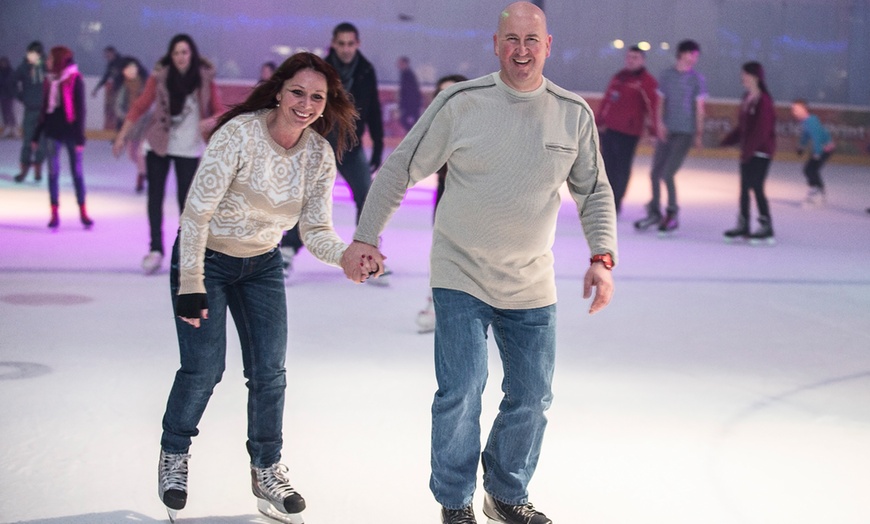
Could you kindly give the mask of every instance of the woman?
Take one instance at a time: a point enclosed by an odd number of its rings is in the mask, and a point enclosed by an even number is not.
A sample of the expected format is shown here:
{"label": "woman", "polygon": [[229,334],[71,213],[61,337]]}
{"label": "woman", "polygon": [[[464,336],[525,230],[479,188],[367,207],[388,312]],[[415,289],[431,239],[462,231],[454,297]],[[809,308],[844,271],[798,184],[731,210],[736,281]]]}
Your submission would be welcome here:
{"label": "woman", "polygon": [[[753,243],[774,243],[774,235],[768,201],[764,190],[764,186],[770,164],[776,148],[774,104],[765,83],[763,66],[757,62],[747,62],[742,67],[741,80],[746,90],[739,110],[737,127],[722,140],[722,145],[740,144],[740,194],[738,222],[736,228],[723,232],[726,242],[746,237]],[[750,207],[749,195],[750,191],[754,192],[761,228],[751,233],[749,229]]]}
{"label": "woman", "polygon": [[[115,100],[114,113],[122,122],[126,117],[132,104],[143,92],[145,83],[148,77],[148,73],[136,58],[130,57],[124,57],[121,63],[121,74],[122,82],[116,93]],[[138,120],[126,137],[126,148],[128,156],[137,168],[137,174],[135,190],[139,194],[144,190],[146,178],[145,158],[142,149],[142,135],[145,127],[151,121],[147,114]]]}
{"label": "woman", "polygon": [[34,170],[34,180],[40,183],[46,147],[44,137],[39,141],[36,149],[32,148],[31,139],[38,124],[43,104],[45,77],[44,50],[42,43],[35,40],[28,45],[24,59],[17,69],[15,75],[15,81],[17,88],[17,97],[24,107],[24,112],[22,126],[22,143],[20,153],[20,171],[14,178],[15,182],[21,183],[25,180],[31,165]]}
{"label": "woman", "polygon": [[192,38],[184,33],[171,38],[167,53],[158,63],[145,85],[144,91],[132,105],[116,138],[113,147],[114,156],[119,156],[123,150],[125,142],[135,123],[153,107],[151,121],[145,130],[148,213],[150,228],[150,250],[141,263],[145,274],[153,274],[160,269],[164,255],[162,227],[164,194],[170,163],[174,164],[177,182],[177,198],[179,210],[183,210],[187,192],[205,146],[203,137],[214,126],[215,118],[222,110],[214,80],[215,71],[211,64],[201,57]]}
{"label": "woman", "polygon": [[87,214],[85,202],[86,191],[82,167],[82,155],[85,143],[85,88],[83,79],[74,60],[73,52],[68,47],[56,46],[51,49],[46,62],[48,75],[45,81],[43,102],[38,124],[30,138],[32,150],[38,150],[40,137],[44,134],[46,138],[49,173],[49,189],[51,209],[51,217],[48,227],[55,230],[59,225],[59,192],[60,154],[62,146],[67,150],[82,224],[89,229],[94,223]]}
{"label": "woman", "polygon": [[160,495],[171,516],[186,504],[188,450],[209,398],[225,367],[227,309],[231,313],[240,336],[248,392],[248,449],[251,461],[252,487],[262,513],[286,522],[302,522],[294,516],[306,508],[303,498],[288,484],[285,465],[280,464],[287,336],[287,314],[279,244],[282,232],[298,224],[311,253],[327,264],[337,266],[346,247],[332,227],[332,192],[335,175],[335,156],[324,136],[334,130],[338,136],[338,156],[355,143],[355,110],[336,72],[318,56],[303,52],[288,58],[267,81],[259,83],[246,100],[222,116],[214,132],[192,185],[187,205],[181,217],[179,236],[173,249],[170,278],[181,358],[164,417],[160,459]]}

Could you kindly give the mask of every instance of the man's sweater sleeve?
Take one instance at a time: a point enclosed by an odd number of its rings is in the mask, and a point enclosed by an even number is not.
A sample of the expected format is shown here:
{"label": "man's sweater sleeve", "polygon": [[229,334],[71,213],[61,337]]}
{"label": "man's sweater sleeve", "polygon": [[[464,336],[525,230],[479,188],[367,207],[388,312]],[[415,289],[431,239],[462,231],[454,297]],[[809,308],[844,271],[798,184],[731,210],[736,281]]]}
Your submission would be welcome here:
{"label": "man's sweater sleeve", "polygon": [[426,110],[417,123],[380,168],[367,196],[355,235],[354,240],[377,246],[380,234],[401,203],[407,189],[432,174],[445,164],[449,155],[449,139],[452,119],[449,115],[449,108],[444,106],[453,90],[448,90],[440,94]]}
{"label": "man's sweater sleeve", "polygon": [[598,136],[591,110],[584,104],[581,114],[578,137],[578,155],[572,167],[568,180],[568,189],[576,203],[583,230],[592,254],[610,253],[616,264],[618,258],[616,236],[616,214],[613,193],[607,177],[599,147]]}

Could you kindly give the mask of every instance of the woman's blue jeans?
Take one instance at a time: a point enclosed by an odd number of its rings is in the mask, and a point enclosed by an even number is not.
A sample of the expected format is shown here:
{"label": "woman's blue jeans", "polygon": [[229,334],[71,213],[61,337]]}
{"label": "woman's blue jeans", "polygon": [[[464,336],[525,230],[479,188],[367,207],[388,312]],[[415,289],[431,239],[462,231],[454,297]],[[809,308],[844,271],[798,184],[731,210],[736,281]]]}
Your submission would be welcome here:
{"label": "woman's blue jeans", "polygon": [[[285,363],[287,340],[287,313],[281,254],[277,247],[265,254],[249,258],[236,258],[206,249],[205,258],[205,283],[208,301],[208,316],[197,329],[175,317],[180,353],[181,366],[176,374],[163,420],[162,449],[170,453],[187,453],[209,399],[225,369],[227,310],[231,313],[240,338],[248,398],[247,410],[248,424],[247,448],[253,465],[262,469],[280,461],[282,445],[282,429],[286,382]],[[170,279],[173,307],[179,287],[178,241],[176,241],[172,254]]]}
{"label": "woman's blue jeans", "polygon": [[[551,384],[554,370],[556,309],[554,305],[534,309],[516,310],[497,309],[464,292],[435,287],[433,297],[437,321],[435,333],[435,368],[438,387],[432,407],[432,436],[430,488],[439,504],[450,509],[463,508],[472,502],[476,481],[478,460],[482,460],[484,489],[495,498],[512,505],[525,504],[528,500],[527,486],[536,468],[547,421],[545,413],[552,401]],[[504,395],[484,449],[481,455],[481,397],[488,377],[487,332],[491,326],[500,353],[504,375],[502,390]]]}

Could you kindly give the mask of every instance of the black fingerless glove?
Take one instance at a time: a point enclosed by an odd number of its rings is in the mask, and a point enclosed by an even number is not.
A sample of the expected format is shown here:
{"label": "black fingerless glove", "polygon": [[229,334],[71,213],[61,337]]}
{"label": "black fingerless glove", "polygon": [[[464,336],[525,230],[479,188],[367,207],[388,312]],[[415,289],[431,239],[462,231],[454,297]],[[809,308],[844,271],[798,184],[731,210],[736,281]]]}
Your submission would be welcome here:
{"label": "black fingerless glove", "polygon": [[208,308],[207,294],[203,293],[195,293],[193,294],[184,294],[176,296],[176,315],[185,318],[201,318],[201,311]]}

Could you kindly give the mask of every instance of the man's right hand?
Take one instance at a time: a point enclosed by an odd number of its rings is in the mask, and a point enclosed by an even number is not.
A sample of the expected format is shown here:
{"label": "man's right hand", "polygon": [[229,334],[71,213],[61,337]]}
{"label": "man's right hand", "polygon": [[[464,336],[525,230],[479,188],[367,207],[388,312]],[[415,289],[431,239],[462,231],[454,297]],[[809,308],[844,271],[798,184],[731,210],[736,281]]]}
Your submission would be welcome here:
{"label": "man's right hand", "polygon": [[375,246],[357,241],[353,241],[343,254],[340,262],[347,278],[356,283],[362,283],[370,277],[378,277],[384,272],[384,260],[386,259]]}

